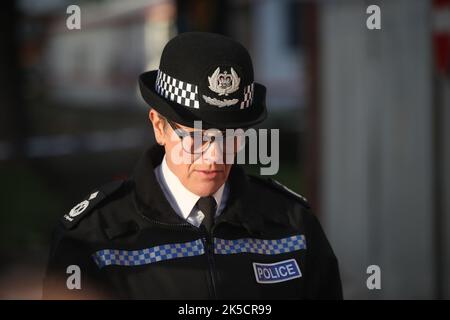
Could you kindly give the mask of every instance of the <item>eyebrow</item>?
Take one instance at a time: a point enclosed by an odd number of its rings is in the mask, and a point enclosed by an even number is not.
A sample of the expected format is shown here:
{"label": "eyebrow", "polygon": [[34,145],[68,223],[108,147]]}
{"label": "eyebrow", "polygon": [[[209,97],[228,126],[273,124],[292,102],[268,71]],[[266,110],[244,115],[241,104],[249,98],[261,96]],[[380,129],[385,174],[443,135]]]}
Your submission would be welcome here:
{"label": "eyebrow", "polygon": [[[182,130],[183,131],[188,133],[199,132],[203,132],[206,130],[195,130],[195,128],[190,128],[190,127],[188,128],[193,130],[191,131],[190,131],[184,128],[180,127],[175,123],[172,121],[168,119],[166,119],[170,126],[174,129]],[[222,130],[217,129],[215,129],[219,131],[224,135],[226,135],[226,130]]]}

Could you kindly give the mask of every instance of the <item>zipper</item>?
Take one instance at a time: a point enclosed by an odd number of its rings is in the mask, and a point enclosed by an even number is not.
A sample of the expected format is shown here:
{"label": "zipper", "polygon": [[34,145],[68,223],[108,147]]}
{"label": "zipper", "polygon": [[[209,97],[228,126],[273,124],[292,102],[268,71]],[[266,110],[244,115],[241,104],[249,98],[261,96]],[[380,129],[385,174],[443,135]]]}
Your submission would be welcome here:
{"label": "zipper", "polygon": [[155,220],[148,218],[146,215],[142,214],[141,215],[144,219],[153,224],[167,228],[176,230],[183,229],[196,229],[202,236],[202,241],[205,251],[207,257],[209,273],[210,277],[210,282],[208,283],[209,289],[213,299],[217,300],[216,281],[216,275],[214,257],[214,248],[212,236],[206,230],[202,225],[199,229],[188,223],[179,223],[175,224],[167,223]]}
{"label": "zipper", "polygon": [[193,229],[196,228],[192,225],[188,223],[175,223],[177,224],[167,223],[151,219],[144,215],[141,216],[147,221],[153,224],[161,226],[166,228],[177,229],[183,228],[186,229]]}
{"label": "zipper", "polygon": [[[216,279],[216,274],[214,258],[214,248],[212,236],[207,231],[203,229],[203,231],[205,235],[202,240],[203,240],[204,245],[205,249],[205,252],[207,256],[209,271],[210,279],[210,289],[212,293],[213,299],[217,300]],[[203,225],[202,228],[204,228]]]}

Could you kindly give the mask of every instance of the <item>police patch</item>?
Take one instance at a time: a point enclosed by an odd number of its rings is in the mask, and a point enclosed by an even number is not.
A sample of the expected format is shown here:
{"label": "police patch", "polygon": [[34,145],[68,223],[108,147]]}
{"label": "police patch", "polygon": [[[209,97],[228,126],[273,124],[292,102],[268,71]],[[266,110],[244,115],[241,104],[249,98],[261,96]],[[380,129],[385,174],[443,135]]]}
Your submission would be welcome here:
{"label": "police patch", "polygon": [[301,277],[302,275],[299,267],[295,259],[291,259],[269,264],[257,263],[253,263],[253,267],[257,283],[266,284],[277,283],[286,281]]}
{"label": "police patch", "polygon": [[69,213],[64,215],[61,220],[63,224],[66,228],[71,229],[75,227],[79,223],[81,219],[89,213],[97,206],[107,198],[113,194],[118,190],[124,185],[124,181],[114,181],[103,186],[96,191],[92,193],[83,201],[82,201],[72,208]]}
{"label": "police patch", "polygon": [[76,206],[72,208],[68,215],[64,215],[64,218],[69,221],[72,222],[74,218],[86,210],[90,203],[90,201],[96,198],[98,194],[98,190],[90,195],[88,200],[85,200],[76,205]]}

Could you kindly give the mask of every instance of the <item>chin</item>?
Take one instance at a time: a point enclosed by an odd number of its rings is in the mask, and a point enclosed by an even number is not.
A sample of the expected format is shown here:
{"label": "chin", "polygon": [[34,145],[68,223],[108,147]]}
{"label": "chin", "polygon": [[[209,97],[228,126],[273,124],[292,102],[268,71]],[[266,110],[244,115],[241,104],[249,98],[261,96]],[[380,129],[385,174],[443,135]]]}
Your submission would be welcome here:
{"label": "chin", "polygon": [[215,193],[220,187],[222,184],[221,182],[212,180],[207,180],[209,181],[203,181],[197,185],[193,192],[198,195],[202,197],[208,196]]}

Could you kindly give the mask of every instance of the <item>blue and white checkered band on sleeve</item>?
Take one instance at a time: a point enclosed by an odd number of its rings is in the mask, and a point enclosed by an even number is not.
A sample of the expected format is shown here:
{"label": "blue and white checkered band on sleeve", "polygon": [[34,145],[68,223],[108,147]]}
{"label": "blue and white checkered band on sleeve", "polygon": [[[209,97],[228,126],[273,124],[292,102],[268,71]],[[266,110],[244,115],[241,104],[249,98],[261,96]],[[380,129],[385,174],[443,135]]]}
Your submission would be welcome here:
{"label": "blue and white checkered band on sleeve", "polygon": [[125,250],[105,249],[95,252],[92,257],[99,268],[111,265],[126,266],[137,266],[144,265],[171,259],[196,256],[202,255],[205,253],[203,243],[200,239],[191,242],[167,244],[162,245],[138,250],[130,250],[132,251]]}
{"label": "blue and white checkered band on sleeve", "polygon": [[243,109],[248,107],[251,106],[253,98],[254,86],[254,84],[252,83],[244,88],[244,98],[242,102],[241,103],[240,109]]}
{"label": "blue and white checkered band on sleeve", "polygon": [[159,69],[158,72],[155,85],[155,89],[160,95],[165,97],[165,98],[187,107],[195,108],[199,108],[198,88],[197,86],[174,78],[166,74]]}
{"label": "blue and white checkered band on sleeve", "polygon": [[217,254],[228,254],[249,253],[269,255],[279,254],[291,252],[303,249],[306,249],[306,241],[304,235],[295,235],[290,237],[279,239],[270,240],[264,239],[244,238],[232,240],[214,238],[215,247],[214,252]]}

